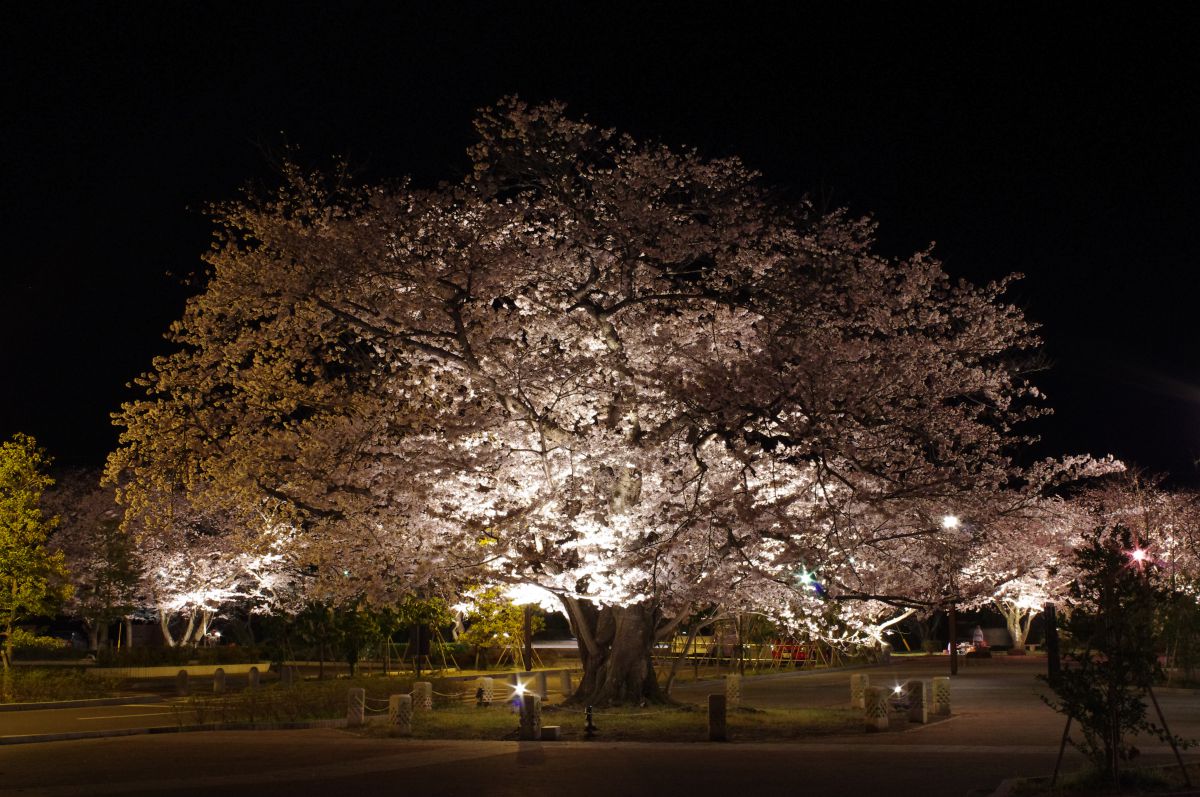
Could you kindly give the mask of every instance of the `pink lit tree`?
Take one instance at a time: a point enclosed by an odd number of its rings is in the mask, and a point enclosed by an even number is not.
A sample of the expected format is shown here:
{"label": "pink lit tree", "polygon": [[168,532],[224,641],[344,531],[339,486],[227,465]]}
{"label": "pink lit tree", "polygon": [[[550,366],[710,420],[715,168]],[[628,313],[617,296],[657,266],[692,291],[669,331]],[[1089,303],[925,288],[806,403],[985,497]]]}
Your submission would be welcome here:
{"label": "pink lit tree", "polygon": [[146,396],[123,407],[121,447],[108,462],[134,522],[153,512],[156,495],[183,494],[191,505],[245,513],[267,505],[286,536],[287,561],[310,572],[309,595],[386,603],[406,594],[451,592],[466,584],[520,587],[530,599],[563,607],[577,636],[585,671],[577,698],[599,704],[660,700],[650,652],[698,607],[758,608],[820,637],[869,643],[889,614],[941,597],[931,554],[949,562],[966,543],[930,522],[952,507],[969,507],[979,534],[1080,463],[1046,465],[1033,475],[1012,463],[1019,422],[1039,414],[1036,392],[1021,375],[1022,356],[1038,343],[1033,328],[1003,296],[1007,282],[979,287],[952,281],[929,251],[898,261],[875,253],[872,221],[777,204],[744,164],[645,143],[567,116],[558,104],[531,108],[513,99],[480,112],[471,176],[433,191],[399,185],[359,186],[340,168],[323,175],[288,165],[281,190],[218,206],[207,280],[171,331],[178,351],[158,359],[140,383]]}

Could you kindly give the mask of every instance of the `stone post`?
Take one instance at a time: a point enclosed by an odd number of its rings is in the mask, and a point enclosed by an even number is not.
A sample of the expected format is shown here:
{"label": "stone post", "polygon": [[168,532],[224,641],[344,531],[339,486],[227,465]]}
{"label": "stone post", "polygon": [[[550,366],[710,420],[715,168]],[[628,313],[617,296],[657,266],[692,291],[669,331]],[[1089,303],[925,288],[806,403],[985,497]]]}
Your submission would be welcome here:
{"label": "stone post", "polygon": [[537,694],[541,700],[546,700],[548,696],[548,690],[547,675],[545,671],[538,671],[535,675],[535,689]]}
{"label": "stone post", "polygon": [[887,730],[889,724],[888,709],[888,696],[886,691],[877,687],[866,687],[864,691],[865,712],[865,726],[868,731],[878,731]]}
{"label": "stone post", "polygon": [[925,682],[920,680],[910,680],[905,683],[904,687],[908,701],[908,718],[911,722],[928,723],[928,700]]}
{"label": "stone post", "polygon": [[285,687],[290,687],[294,685],[296,671],[294,665],[281,665],[280,676],[281,685]]}
{"label": "stone post", "polygon": [[433,692],[431,682],[426,682],[420,681],[413,684],[412,694],[414,711],[427,711],[432,710],[433,704]]}
{"label": "stone post", "polygon": [[941,716],[950,716],[951,712],[950,683],[949,677],[943,676],[932,678],[932,692],[933,714]]}
{"label": "stone post", "polygon": [[182,669],[177,672],[175,688],[176,694],[180,696],[187,696],[189,693],[189,679],[188,670]]}
{"label": "stone post", "polygon": [[223,668],[217,668],[213,674],[213,693],[218,695],[225,693],[226,681],[226,675]]}
{"label": "stone post", "polygon": [[541,739],[541,700],[538,695],[531,693],[525,693],[520,700],[520,714],[519,739],[525,741],[535,741]]}
{"label": "stone post", "polygon": [[736,708],[740,705],[742,686],[742,679],[740,675],[736,674],[728,674],[725,678],[725,689],[727,704],[727,708]]}
{"label": "stone post", "polygon": [[869,676],[864,673],[860,674],[856,673],[850,675],[851,708],[865,709],[865,691],[869,686]]}
{"label": "stone post", "polygon": [[388,718],[395,734],[399,736],[411,736],[412,732],[413,706],[412,696],[404,694],[394,694],[389,696],[389,705]]}
{"label": "stone post", "polygon": [[363,725],[365,720],[365,690],[361,688],[350,688],[348,692],[347,715],[347,727],[354,727]]}
{"label": "stone post", "polygon": [[260,673],[257,667],[251,667],[248,673],[248,689],[257,689],[260,685]]}
{"label": "stone post", "polygon": [[564,699],[568,698],[573,694],[572,675],[569,670],[562,670],[560,673],[560,691]]}
{"label": "stone post", "polygon": [[482,699],[486,705],[491,705],[494,700],[495,694],[495,690],[494,679],[490,677],[485,677],[480,679],[480,686],[483,692]]}
{"label": "stone post", "polygon": [[710,741],[728,741],[727,722],[727,699],[725,694],[710,694],[708,701],[708,732]]}

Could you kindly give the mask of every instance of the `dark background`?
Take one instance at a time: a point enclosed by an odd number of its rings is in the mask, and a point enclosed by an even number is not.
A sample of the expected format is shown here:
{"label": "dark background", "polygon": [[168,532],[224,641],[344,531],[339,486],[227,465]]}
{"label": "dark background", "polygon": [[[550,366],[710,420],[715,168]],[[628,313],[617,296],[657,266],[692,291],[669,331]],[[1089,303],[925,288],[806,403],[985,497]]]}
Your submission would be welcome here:
{"label": "dark background", "polygon": [[1012,296],[1044,329],[1049,369],[1037,378],[1058,413],[1039,425],[1044,453],[1111,453],[1187,483],[1200,483],[1200,360],[1196,344],[1197,256],[1197,28],[1181,13],[1101,15],[1091,4],[1050,14],[1041,5],[993,5],[993,13],[926,4],[840,17],[788,5],[788,12],[756,14],[683,4],[651,12],[610,4],[233,4],[172,2],[11,6],[0,26],[4,89],[4,253],[0,300],[0,437],[31,432],[64,464],[99,462],[116,439],[107,414],[132,393],[124,386],[167,346],[160,337],[189,294],[180,277],[195,271],[209,238],[203,203],[232,196],[248,180],[270,178],[272,158],[292,144],[314,162],[345,154],[367,180],[412,175],[421,184],[462,174],[474,110],[512,92],[532,101],[556,98],[605,125],[716,155],[739,154],[786,194],[877,216],[882,251],[901,256],[934,242],[950,273],[979,281],[1024,272]]}

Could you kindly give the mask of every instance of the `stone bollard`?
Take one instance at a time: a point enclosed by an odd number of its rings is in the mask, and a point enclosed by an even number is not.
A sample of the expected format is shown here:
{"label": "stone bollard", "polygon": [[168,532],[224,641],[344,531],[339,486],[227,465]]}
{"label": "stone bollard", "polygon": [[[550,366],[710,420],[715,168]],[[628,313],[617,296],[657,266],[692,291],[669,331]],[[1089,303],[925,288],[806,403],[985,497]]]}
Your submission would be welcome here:
{"label": "stone bollard", "polygon": [[933,714],[941,716],[951,716],[950,679],[948,676],[934,677],[932,683],[932,692]]}
{"label": "stone bollard", "polygon": [[564,699],[568,698],[573,694],[572,675],[569,670],[564,670],[560,672],[560,692]]}
{"label": "stone bollard", "polygon": [[490,677],[485,677],[480,679],[480,683],[482,691],[482,700],[485,705],[491,705],[494,700],[495,694],[495,690],[494,679]]}
{"label": "stone bollard", "polygon": [[737,674],[727,674],[725,680],[725,691],[728,708],[736,708],[740,705],[742,681],[741,676]]}
{"label": "stone bollard", "polygon": [[361,688],[350,688],[348,692],[347,715],[347,727],[354,727],[363,725],[365,720],[365,690]]}
{"label": "stone bollard", "polygon": [[395,734],[399,736],[411,736],[412,732],[413,706],[412,696],[404,694],[394,694],[389,696],[389,705],[388,718]]}
{"label": "stone bollard", "polygon": [[257,689],[260,685],[260,673],[257,667],[251,667],[248,673],[248,689]]}
{"label": "stone bollard", "polygon": [[538,671],[535,676],[535,691],[541,700],[546,700],[548,696],[548,690],[547,675],[545,671]]}
{"label": "stone bollard", "polygon": [[869,676],[866,674],[851,674],[850,679],[851,708],[865,709],[865,691],[869,686]]}
{"label": "stone bollard", "polygon": [[909,721],[923,724],[928,722],[928,700],[925,682],[920,680],[909,680],[904,685],[904,689],[907,696],[908,706],[908,717]]}
{"label": "stone bollard", "polygon": [[536,694],[526,693],[520,698],[520,714],[519,739],[525,741],[536,741],[541,739],[541,700]]}
{"label": "stone bollard", "polygon": [[708,735],[710,741],[728,741],[727,724],[727,699],[725,694],[710,694],[708,702]]}
{"label": "stone bollard", "polygon": [[868,731],[874,731],[887,730],[889,722],[888,713],[888,696],[885,690],[875,687],[868,687],[864,690],[865,714],[865,726]]}
{"label": "stone bollard", "polygon": [[282,665],[280,671],[280,682],[282,686],[287,687],[293,686],[295,679],[295,667],[291,665]]}
{"label": "stone bollard", "polygon": [[175,691],[178,696],[187,696],[189,693],[189,679],[188,670],[182,669],[178,671],[176,678]]}
{"label": "stone bollard", "polygon": [[217,668],[213,674],[213,693],[218,695],[225,693],[226,681],[226,676],[223,668]]}
{"label": "stone bollard", "polygon": [[433,704],[433,692],[431,682],[414,682],[412,693],[414,711],[427,711],[432,710]]}

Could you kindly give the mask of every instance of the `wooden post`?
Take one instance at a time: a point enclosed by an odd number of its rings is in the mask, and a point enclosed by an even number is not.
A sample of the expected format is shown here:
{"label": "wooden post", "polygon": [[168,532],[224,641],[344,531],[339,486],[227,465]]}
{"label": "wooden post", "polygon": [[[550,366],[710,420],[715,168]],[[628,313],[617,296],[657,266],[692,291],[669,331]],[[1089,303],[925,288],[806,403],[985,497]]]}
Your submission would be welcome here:
{"label": "wooden post", "polygon": [[532,671],[533,658],[532,653],[532,629],[533,607],[531,604],[524,605],[523,628],[522,663],[524,671],[528,672]]}
{"label": "wooden post", "polygon": [[188,670],[182,669],[178,671],[176,678],[176,694],[180,696],[187,696],[189,693],[189,682]]}
{"label": "wooden post", "polygon": [[260,672],[256,666],[252,666],[248,673],[248,689],[257,689],[260,684]]}
{"label": "wooden post", "polygon": [[726,696],[722,694],[709,694],[708,711],[709,741],[728,741],[727,724],[727,707]]}
{"label": "wooden post", "polygon": [[213,674],[213,690],[214,694],[222,694],[225,692],[226,682],[226,675],[223,668],[217,668]]}
{"label": "wooden post", "polygon": [[957,675],[958,669],[957,631],[956,624],[956,608],[953,604],[949,607],[948,614],[948,631],[950,639],[950,675]]}
{"label": "wooden post", "polygon": [[1056,608],[1054,603],[1049,602],[1044,605],[1045,625],[1045,646],[1047,654],[1047,679],[1052,683],[1057,680],[1061,667],[1058,631],[1057,624]]}

